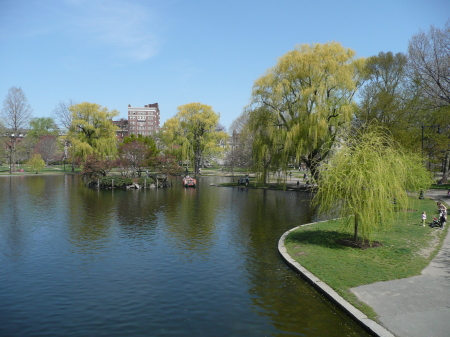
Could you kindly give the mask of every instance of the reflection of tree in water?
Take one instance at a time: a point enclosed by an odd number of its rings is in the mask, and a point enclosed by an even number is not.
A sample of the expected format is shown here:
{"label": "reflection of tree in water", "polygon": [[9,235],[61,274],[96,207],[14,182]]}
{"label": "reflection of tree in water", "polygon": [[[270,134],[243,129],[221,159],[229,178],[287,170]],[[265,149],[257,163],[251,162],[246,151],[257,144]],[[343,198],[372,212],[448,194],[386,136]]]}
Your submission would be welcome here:
{"label": "reflection of tree in water", "polygon": [[21,200],[21,196],[25,196],[24,192],[17,189],[22,187],[22,184],[15,184],[20,177],[13,177],[2,177],[0,183],[0,214],[2,214],[0,232],[0,244],[4,247],[8,247],[12,257],[20,257],[25,248],[25,241],[27,230],[27,223],[22,218],[20,210]]}
{"label": "reflection of tree in water", "polygon": [[[0,193],[0,214],[2,214],[2,220],[3,228],[9,230],[5,234],[10,245],[13,241],[14,251],[23,245],[25,240],[37,240],[41,241],[50,239],[51,225],[54,216],[58,213],[58,207],[64,207],[63,176],[48,177],[42,176],[17,176],[15,177],[4,177],[0,184],[1,188]],[[1,212],[1,208],[5,208],[5,212]]]}
{"label": "reflection of tree in water", "polygon": [[87,187],[81,187],[77,189],[77,193],[70,193],[70,203],[69,207],[70,211],[69,225],[70,239],[74,245],[83,250],[94,250],[102,248],[102,241],[111,236],[111,226],[114,222],[115,212],[112,191],[102,191],[91,189]]}
{"label": "reflection of tree in water", "polygon": [[[50,180],[49,179],[46,185],[46,181],[45,176],[37,176],[31,178],[31,177],[27,179],[27,184],[23,185],[27,187],[28,192],[30,196],[29,201],[34,202],[47,201],[46,194],[48,193],[48,189],[50,189],[50,185],[54,185],[50,183],[49,184]],[[47,191],[45,190],[46,188],[47,186]]]}
{"label": "reflection of tree in water", "polygon": [[169,240],[174,241],[176,247],[190,253],[195,252],[204,254],[209,251],[214,242],[215,223],[218,201],[218,195],[215,191],[215,188],[210,188],[205,185],[195,188],[185,188],[181,190],[175,189],[179,194],[177,198],[171,201],[170,206],[165,212],[165,229],[170,235]]}
{"label": "reflection of tree in water", "polygon": [[[158,223],[158,213],[161,208],[161,203],[164,204],[164,192],[160,193],[155,189],[151,189],[149,190],[140,190],[116,191],[116,207],[118,220],[121,232],[125,234],[128,237],[134,239],[143,239],[148,240],[148,236],[154,236]],[[124,199],[123,194],[127,194]]]}
{"label": "reflection of tree in water", "polygon": [[[247,193],[249,197],[239,198],[240,204],[232,204],[241,218],[237,219],[236,228],[232,230],[233,242],[238,248],[246,251],[241,255],[246,256],[244,264],[248,275],[250,296],[254,304],[254,310],[261,315],[270,317],[272,324],[278,329],[289,333],[319,336],[347,336],[355,333],[356,325],[351,322],[347,325],[343,324],[342,314],[337,311],[330,310],[331,305],[326,301],[294,272],[287,267],[278,254],[277,245],[279,239],[284,232],[300,224],[310,222],[312,217],[309,210],[309,195],[300,193],[288,196],[287,192],[259,190],[239,193]],[[368,336],[363,331],[360,336]]]}
{"label": "reflection of tree in water", "polygon": [[[28,195],[27,202],[31,203],[27,207],[33,207],[38,210],[47,209],[50,211],[60,206],[64,200],[65,196],[64,186],[66,178],[65,176],[50,176],[36,175],[34,176],[20,177],[25,180],[21,185],[26,191]],[[47,217],[53,215],[46,213]]]}

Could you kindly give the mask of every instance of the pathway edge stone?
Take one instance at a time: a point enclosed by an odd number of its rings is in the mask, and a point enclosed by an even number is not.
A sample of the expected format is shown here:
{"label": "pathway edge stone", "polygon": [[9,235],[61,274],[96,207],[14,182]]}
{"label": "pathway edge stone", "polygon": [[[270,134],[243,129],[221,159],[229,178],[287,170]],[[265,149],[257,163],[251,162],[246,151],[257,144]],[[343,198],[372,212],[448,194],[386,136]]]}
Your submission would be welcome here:
{"label": "pathway edge stone", "polygon": [[344,311],[350,317],[366,330],[368,332],[375,336],[382,337],[396,337],[392,333],[382,326],[368,317],[358,309],[356,308],[343,298],[328,285],[292,258],[287,252],[284,242],[289,233],[300,227],[313,224],[315,223],[310,223],[293,228],[284,233],[279,240],[278,245],[278,250],[281,256],[287,265],[299,274],[317,290],[325,296],[332,302]]}

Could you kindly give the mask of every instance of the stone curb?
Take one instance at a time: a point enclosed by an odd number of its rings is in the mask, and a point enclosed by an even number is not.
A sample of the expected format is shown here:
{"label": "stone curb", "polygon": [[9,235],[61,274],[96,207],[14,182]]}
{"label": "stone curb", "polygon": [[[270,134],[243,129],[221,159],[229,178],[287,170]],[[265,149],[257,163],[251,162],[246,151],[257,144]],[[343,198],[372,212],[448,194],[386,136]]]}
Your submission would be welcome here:
{"label": "stone curb", "polygon": [[[284,233],[279,240],[278,245],[278,250],[283,259],[291,268],[297,272],[309,283],[317,290],[324,295],[331,301],[345,312],[368,332],[374,336],[383,337],[395,337],[392,333],[376,322],[370,319],[363,313],[348,302],[343,298],[328,285],[302,266],[289,255],[284,244],[285,239],[289,233],[304,225],[300,225]],[[306,224],[307,225],[311,225],[314,223]]]}

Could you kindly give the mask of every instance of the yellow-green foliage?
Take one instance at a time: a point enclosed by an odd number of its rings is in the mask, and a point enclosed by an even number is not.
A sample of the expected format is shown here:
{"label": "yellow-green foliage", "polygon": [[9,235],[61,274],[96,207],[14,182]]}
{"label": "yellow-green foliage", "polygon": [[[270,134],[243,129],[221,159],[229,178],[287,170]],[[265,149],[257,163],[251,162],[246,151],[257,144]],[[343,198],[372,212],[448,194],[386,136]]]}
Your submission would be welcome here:
{"label": "yellow-green foliage", "polygon": [[42,159],[40,154],[35,154],[28,162],[27,164],[31,167],[33,171],[37,171],[35,172],[37,173],[42,170],[45,166],[45,161]]}
{"label": "yellow-green foliage", "polygon": [[367,129],[359,131],[340,144],[334,151],[328,162],[321,165],[321,173],[317,192],[312,203],[317,206],[319,213],[348,218],[347,227],[357,223],[354,235],[358,234],[365,240],[370,240],[373,232],[390,226],[395,219],[396,210],[408,210],[408,202],[407,191],[414,192],[428,188],[432,181],[430,175],[422,164],[420,159],[403,151],[379,128],[372,126]]}
{"label": "yellow-green foliage", "polygon": [[217,130],[219,122],[219,115],[213,111],[212,107],[199,103],[190,103],[185,105],[178,107],[178,112],[176,116],[166,121],[162,129],[162,138],[169,149],[178,149],[178,153],[172,152],[172,154],[177,155],[180,160],[194,160],[195,172],[198,173],[199,166],[201,159],[206,155],[222,152],[222,147],[219,145],[221,140],[225,140],[227,136],[226,132]]}
{"label": "yellow-green foliage", "polygon": [[355,54],[353,50],[345,48],[336,41],[324,44],[301,45],[286,54],[279,59],[277,64],[256,81],[253,88],[250,116],[252,129],[255,134],[254,150],[257,161],[264,157],[265,147],[269,147],[272,154],[279,153],[273,159],[279,162],[285,162],[292,157],[320,161],[329,149],[335,138],[337,132],[340,127],[351,119],[355,106],[352,101],[354,93],[360,84],[359,78],[363,68],[364,60],[354,58]]}
{"label": "yellow-green foliage", "polygon": [[117,151],[116,127],[111,119],[119,114],[116,110],[110,111],[106,108],[94,103],[83,102],[83,103],[72,105],[69,109],[72,113],[72,124],[68,135],[72,146],[75,150],[76,154],[84,159],[89,155],[93,154],[97,154],[103,157],[110,157],[115,155]]}

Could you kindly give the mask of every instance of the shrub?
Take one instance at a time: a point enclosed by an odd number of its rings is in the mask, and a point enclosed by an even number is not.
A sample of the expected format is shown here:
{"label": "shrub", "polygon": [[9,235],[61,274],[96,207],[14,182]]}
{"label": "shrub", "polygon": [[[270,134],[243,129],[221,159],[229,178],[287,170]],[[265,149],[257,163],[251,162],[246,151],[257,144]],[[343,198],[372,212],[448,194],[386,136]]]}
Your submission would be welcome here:
{"label": "shrub", "polygon": [[105,177],[100,178],[99,182],[100,188],[112,188],[114,182],[114,188],[125,188],[133,183],[133,181],[131,178],[121,177],[116,176],[116,177],[107,176]]}
{"label": "shrub", "polygon": [[155,181],[154,177],[151,176],[147,178],[145,177],[140,177],[137,182],[141,187],[145,187],[143,186],[149,187],[150,184],[154,184],[155,182]]}

